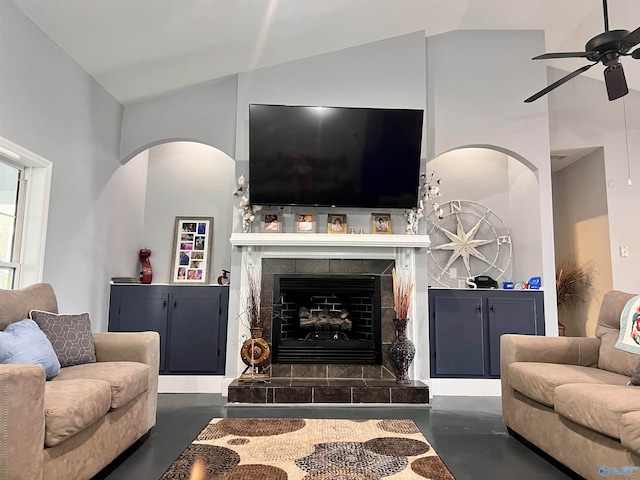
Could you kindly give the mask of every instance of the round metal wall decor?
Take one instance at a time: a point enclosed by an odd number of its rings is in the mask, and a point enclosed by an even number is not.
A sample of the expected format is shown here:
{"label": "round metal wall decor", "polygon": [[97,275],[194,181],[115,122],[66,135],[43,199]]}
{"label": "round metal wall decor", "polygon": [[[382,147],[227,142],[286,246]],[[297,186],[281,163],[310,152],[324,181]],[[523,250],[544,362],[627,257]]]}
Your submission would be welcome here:
{"label": "round metal wall decor", "polygon": [[454,200],[440,205],[444,212],[442,218],[438,218],[437,212],[432,212],[427,216],[428,232],[431,242],[428,253],[429,257],[429,275],[438,285],[453,288],[460,287],[461,279],[483,275],[487,275],[498,281],[505,273],[511,261],[512,245],[509,232],[505,224],[493,210],[476,202],[461,200]]}
{"label": "round metal wall decor", "polygon": [[270,355],[270,348],[267,342],[261,338],[250,338],[243,342],[241,349],[241,358],[244,363],[249,366],[260,367],[266,365]]}

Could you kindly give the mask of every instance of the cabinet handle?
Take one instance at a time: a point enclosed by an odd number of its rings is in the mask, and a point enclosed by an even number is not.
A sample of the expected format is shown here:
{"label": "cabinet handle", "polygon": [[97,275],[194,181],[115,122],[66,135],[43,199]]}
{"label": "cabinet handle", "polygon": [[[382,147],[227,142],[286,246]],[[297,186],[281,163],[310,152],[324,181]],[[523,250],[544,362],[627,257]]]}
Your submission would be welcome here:
{"label": "cabinet handle", "polygon": [[165,300],[163,301],[163,305],[162,307],[163,309],[167,307],[167,301]]}
{"label": "cabinet handle", "polygon": [[178,301],[174,300],[173,307],[174,309],[177,308],[177,302]]}
{"label": "cabinet handle", "polygon": [[480,315],[481,311],[481,307],[479,304],[477,307],[477,313],[479,313]]}
{"label": "cabinet handle", "polygon": [[494,311],[494,307],[493,304],[491,305],[490,306],[490,310],[493,314]]}

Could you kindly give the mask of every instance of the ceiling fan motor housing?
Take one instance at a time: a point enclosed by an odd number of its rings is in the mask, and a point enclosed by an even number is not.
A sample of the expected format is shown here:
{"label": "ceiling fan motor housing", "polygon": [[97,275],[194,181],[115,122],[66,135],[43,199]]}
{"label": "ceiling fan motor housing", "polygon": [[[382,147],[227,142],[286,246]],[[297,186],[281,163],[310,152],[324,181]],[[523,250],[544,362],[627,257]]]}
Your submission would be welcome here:
{"label": "ceiling fan motor housing", "polygon": [[[615,53],[617,58],[618,54],[625,54],[629,49],[629,47],[621,43],[621,40],[625,38],[630,32],[626,30],[610,30],[598,35],[587,42],[585,46],[585,52],[594,52],[594,54],[587,57],[590,61],[597,61],[607,53]],[[607,63],[603,58],[603,63]]]}

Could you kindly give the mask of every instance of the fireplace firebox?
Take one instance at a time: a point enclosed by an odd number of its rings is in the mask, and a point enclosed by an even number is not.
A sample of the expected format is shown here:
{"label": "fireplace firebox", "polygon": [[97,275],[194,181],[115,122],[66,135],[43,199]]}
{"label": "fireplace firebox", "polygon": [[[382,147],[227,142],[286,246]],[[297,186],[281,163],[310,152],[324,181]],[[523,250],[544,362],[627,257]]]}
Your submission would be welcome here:
{"label": "fireplace firebox", "polygon": [[272,364],[346,364],[378,365],[382,363],[380,276],[370,275],[335,275],[282,274],[274,276],[272,347]]}

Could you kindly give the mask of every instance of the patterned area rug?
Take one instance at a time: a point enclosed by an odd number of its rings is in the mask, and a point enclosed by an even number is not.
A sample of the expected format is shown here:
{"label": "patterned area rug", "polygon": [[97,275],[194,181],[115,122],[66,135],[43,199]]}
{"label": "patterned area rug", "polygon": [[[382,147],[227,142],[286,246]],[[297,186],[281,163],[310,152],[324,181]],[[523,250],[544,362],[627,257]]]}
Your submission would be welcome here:
{"label": "patterned area rug", "polygon": [[161,480],[188,479],[194,460],[199,457],[204,460],[210,478],[229,480],[345,480],[412,479],[454,480],[453,476],[411,420],[365,420],[226,418],[212,420],[164,474]]}

